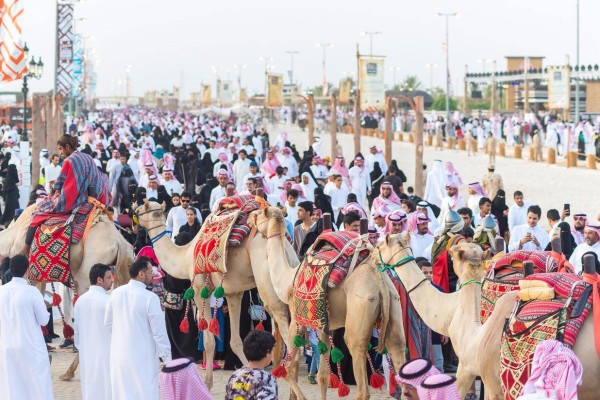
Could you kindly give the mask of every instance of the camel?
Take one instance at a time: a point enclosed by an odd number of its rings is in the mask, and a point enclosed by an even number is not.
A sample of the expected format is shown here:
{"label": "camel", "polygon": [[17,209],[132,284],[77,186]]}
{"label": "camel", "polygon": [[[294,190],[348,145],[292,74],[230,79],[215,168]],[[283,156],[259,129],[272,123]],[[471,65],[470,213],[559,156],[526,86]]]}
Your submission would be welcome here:
{"label": "camel", "polygon": [[[409,294],[417,311],[426,324],[434,331],[451,338],[455,350],[461,361],[457,373],[457,383],[461,399],[465,396],[474,378],[480,375],[485,385],[486,398],[490,400],[503,400],[504,396],[500,376],[500,342],[505,320],[511,314],[517,295],[517,291],[510,292],[498,299],[492,314],[485,324],[480,324],[480,310],[481,288],[476,282],[480,282],[484,275],[481,259],[486,255],[476,244],[460,243],[451,249],[454,267],[462,282],[469,283],[463,286],[460,291],[450,294],[439,292],[431,283],[427,283],[423,274],[414,261],[395,269],[406,288],[415,289]],[[590,315],[584,324],[573,349],[583,365],[583,385],[578,388],[578,394],[581,399],[595,399],[600,391],[600,383],[596,378],[600,372],[600,360],[594,349],[593,317]],[[378,245],[375,254],[383,260],[401,252],[405,257],[411,254],[408,235],[388,235],[385,241]],[[394,264],[388,260],[386,264]]]}
{"label": "camel", "polygon": [[[257,287],[257,283],[260,282],[259,292],[265,306],[272,316],[276,324],[282,332],[283,338],[287,338],[287,330],[289,314],[285,305],[277,301],[276,297],[262,290],[264,278],[256,276],[253,270],[253,266],[258,264],[259,259],[263,264],[265,259],[264,242],[262,253],[260,249],[260,241],[252,243],[251,234],[243,241],[241,246],[229,248],[227,263],[227,270],[222,283],[227,301],[231,326],[231,349],[243,363],[247,365],[247,360],[243,353],[242,340],[239,333],[242,294],[246,291]],[[202,274],[196,275],[194,271],[194,248],[199,239],[199,234],[186,246],[178,246],[174,244],[166,233],[166,221],[162,206],[154,202],[147,202],[134,211],[139,221],[139,225],[146,228],[161,266],[166,272],[176,278],[183,279],[190,279],[194,288],[194,302],[209,323],[212,317],[208,300],[202,308],[203,301],[200,296],[201,289],[205,286],[206,275]],[[206,330],[204,334],[204,341],[206,352],[206,383],[209,388],[213,385],[212,367],[213,363],[215,342],[214,335]],[[211,282],[220,282],[224,275],[220,272],[211,274]],[[251,264],[250,253],[255,254],[256,262]],[[251,253],[246,248],[249,241],[254,249]]]}
{"label": "camel", "polygon": [[[104,263],[110,265],[115,265],[115,287],[125,284],[129,279],[128,267],[133,261],[133,248],[117,230],[112,222],[102,213],[96,222],[90,229],[86,241],[71,245],[70,254],[70,264],[76,292],[80,295],[86,292],[90,288],[89,273],[92,266],[97,263]],[[7,229],[0,232],[0,257],[12,257],[18,254],[28,255],[29,248],[25,243],[26,234],[36,205],[31,205],[24,210],[17,220],[9,225]],[[69,380],[73,378],[79,361],[78,354],[66,373],[60,376],[62,380]],[[45,282],[35,284],[43,294],[45,291]],[[70,316],[65,316],[66,321],[71,321]]]}
{"label": "camel", "polygon": [[[370,256],[365,262],[355,268],[336,289],[328,289],[329,317],[330,330],[346,327],[345,340],[352,355],[354,372],[357,384],[357,399],[369,399],[366,365],[366,351],[376,322],[380,319],[381,327],[379,349],[387,348],[392,356],[394,367],[399,368],[404,362],[405,343],[401,307],[398,294],[390,279],[377,270]],[[286,230],[283,215],[279,209],[273,207],[254,212],[251,221],[267,241],[267,262],[273,288],[279,298],[293,308],[292,287],[299,263],[289,242],[285,237]],[[292,361],[285,379],[299,399],[305,399],[297,382],[298,367],[297,347],[287,348],[292,353],[289,357]],[[321,356],[320,368],[317,376],[321,392],[321,398],[325,400],[329,378],[327,364],[328,354]],[[297,325],[293,317],[289,329],[288,343],[293,343],[293,337],[297,334],[302,335],[306,329]],[[321,333],[321,340],[329,346],[327,335]],[[358,314],[362,318],[352,318]]]}

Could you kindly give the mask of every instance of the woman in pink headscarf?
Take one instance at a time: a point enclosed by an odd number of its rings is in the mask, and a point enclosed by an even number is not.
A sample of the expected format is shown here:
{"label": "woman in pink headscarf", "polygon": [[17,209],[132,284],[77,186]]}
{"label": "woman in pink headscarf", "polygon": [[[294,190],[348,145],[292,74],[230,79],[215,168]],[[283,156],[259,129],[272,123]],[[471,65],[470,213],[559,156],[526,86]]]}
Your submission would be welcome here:
{"label": "woman in pink headscarf", "polygon": [[372,208],[371,212],[378,211],[383,214],[388,214],[393,211],[401,209],[401,200],[398,196],[394,191],[391,182],[385,181],[381,184],[380,191],[380,195],[374,199]]}
{"label": "woman in pink headscarf", "polygon": [[270,178],[276,174],[276,168],[280,165],[279,161],[275,156],[274,150],[268,150],[266,153],[266,159],[263,163],[261,167],[262,172],[264,173],[267,178]]}
{"label": "woman in pink headscarf", "polygon": [[457,185],[462,185],[463,183],[462,179],[460,175],[453,165],[453,163],[449,161],[448,161],[446,162],[445,163],[445,168],[447,176],[447,181],[452,181],[456,182]]}

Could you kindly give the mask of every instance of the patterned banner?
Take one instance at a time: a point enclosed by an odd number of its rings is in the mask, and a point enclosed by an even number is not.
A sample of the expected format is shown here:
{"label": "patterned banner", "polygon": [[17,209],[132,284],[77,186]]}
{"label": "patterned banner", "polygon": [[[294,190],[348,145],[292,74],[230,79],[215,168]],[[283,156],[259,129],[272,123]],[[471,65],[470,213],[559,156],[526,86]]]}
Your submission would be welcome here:
{"label": "patterned banner", "polygon": [[202,87],[202,105],[205,107],[210,106],[212,102],[211,95],[211,86],[207,84],[203,84]]}
{"label": "patterned banner", "polygon": [[66,97],[70,95],[73,84],[72,68],[73,58],[73,26],[74,4],[65,4],[57,3],[57,24],[56,41],[57,61],[55,73],[55,92]]}
{"label": "patterned banner", "polygon": [[0,0],[0,76],[2,81],[11,81],[20,79],[23,74],[27,72],[27,60],[25,59],[24,48],[21,29],[19,25],[18,20],[23,12],[23,4],[18,0]]}
{"label": "patterned banner", "polygon": [[231,81],[218,80],[218,101],[220,105],[233,105],[233,90],[232,86]]}
{"label": "patterned banner", "polygon": [[240,88],[239,98],[239,102],[242,104],[246,104],[248,101],[247,89],[242,88],[241,90]]}
{"label": "patterned banner", "polygon": [[268,74],[268,107],[279,107],[283,105],[283,76],[280,74]]}
{"label": "patterned banner", "polygon": [[548,89],[548,108],[553,109],[568,109],[570,105],[570,72],[568,67],[552,67],[548,69],[547,75]]}
{"label": "patterned banner", "polygon": [[385,90],[384,87],[384,59],[360,58],[360,89],[361,109],[365,110],[370,108],[381,109],[384,107]]}
{"label": "patterned banner", "polygon": [[345,79],[341,80],[339,86],[339,104],[344,105],[349,104],[351,91],[352,81],[349,77]]}

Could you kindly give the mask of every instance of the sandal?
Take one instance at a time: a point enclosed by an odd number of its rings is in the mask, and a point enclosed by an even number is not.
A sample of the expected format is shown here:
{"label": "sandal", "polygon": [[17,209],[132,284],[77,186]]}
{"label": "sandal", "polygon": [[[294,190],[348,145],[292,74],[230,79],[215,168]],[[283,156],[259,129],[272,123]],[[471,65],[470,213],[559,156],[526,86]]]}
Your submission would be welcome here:
{"label": "sandal", "polygon": [[478,400],[479,397],[478,397],[476,393],[470,392],[472,393],[467,393],[464,400]]}

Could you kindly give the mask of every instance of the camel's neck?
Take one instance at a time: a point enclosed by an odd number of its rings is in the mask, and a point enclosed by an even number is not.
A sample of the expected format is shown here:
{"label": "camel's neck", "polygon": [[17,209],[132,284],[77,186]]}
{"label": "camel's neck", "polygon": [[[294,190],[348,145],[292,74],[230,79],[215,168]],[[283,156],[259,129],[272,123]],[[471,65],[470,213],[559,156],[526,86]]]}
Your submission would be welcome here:
{"label": "camel's neck", "polygon": [[460,280],[461,284],[459,304],[456,313],[457,317],[455,321],[453,321],[450,331],[452,332],[457,330],[457,334],[464,332],[466,328],[468,332],[474,332],[474,330],[481,326],[480,313],[481,285],[483,278],[484,277],[477,274],[466,274],[466,276],[462,276]]}
{"label": "camel's neck", "polygon": [[[190,279],[188,267],[186,260],[186,255],[189,245],[183,246],[176,246],[171,240],[168,234],[161,234],[166,230],[165,226],[163,230],[159,228],[150,233],[149,236],[153,243],[153,247],[162,269],[172,276],[179,279]],[[153,240],[161,235],[163,235],[155,241]]]}
{"label": "camel's neck", "polygon": [[425,276],[415,262],[411,261],[404,265],[394,268],[407,291],[413,289],[409,295],[412,302],[419,315],[430,329],[444,336],[450,335],[448,331],[455,311],[459,303],[458,293],[447,294],[440,291],[427,281]]}
{"label": "camel's neck", "polygon": [[299,261],[284,235],[282,234],[267,238],[267,258],[271,280],[275,291],[280,300],[287,303],[287,293],[288,289],[293,283],[296,272],[295,268],[299,265]]}

